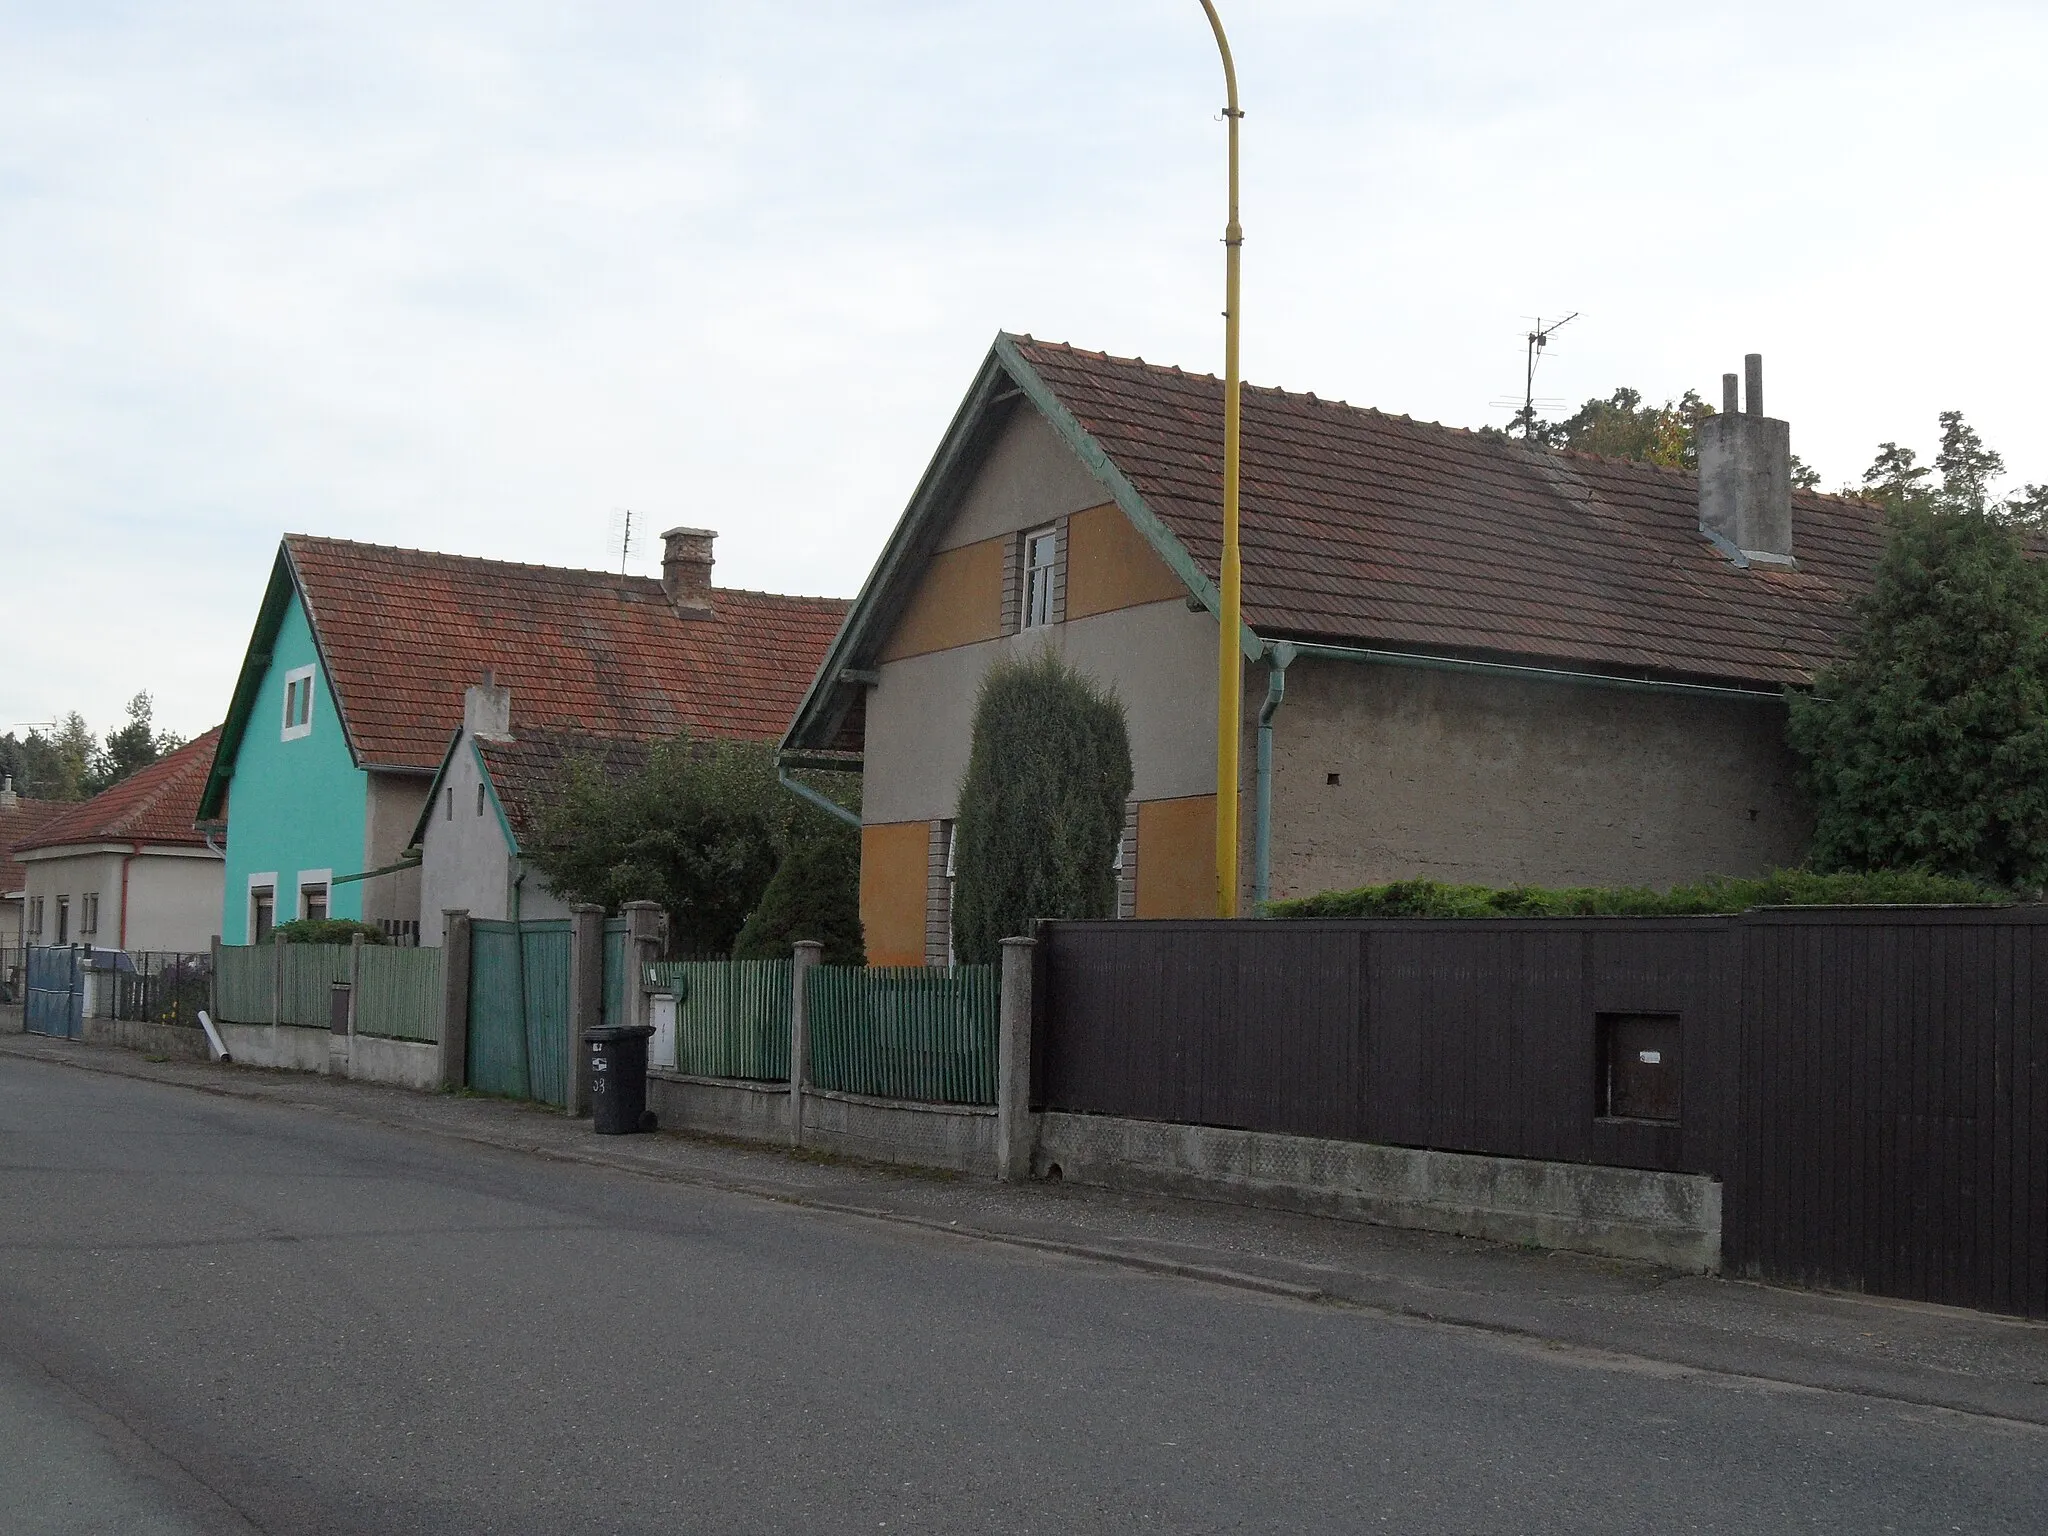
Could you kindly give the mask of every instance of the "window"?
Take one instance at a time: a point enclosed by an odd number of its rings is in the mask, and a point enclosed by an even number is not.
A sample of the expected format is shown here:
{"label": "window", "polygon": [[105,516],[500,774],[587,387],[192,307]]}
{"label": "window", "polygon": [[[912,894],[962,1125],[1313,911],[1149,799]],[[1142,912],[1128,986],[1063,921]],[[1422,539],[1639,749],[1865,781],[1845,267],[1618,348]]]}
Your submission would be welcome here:
{"label": "window", "polygon": [[454,789],[451,784],[445,791],[444,812],[444,820],[453,820]]}
{"label": "window", "polygon": [[81,897],[80,931],[82,935],[96,935],[98,931],[100,898],[98,893],[87,893]]}
{"label": "window", "polygon": [[286,673],[282,736],[284,740],[292,740],[310,734],[315,667],[305,666]]}
{"label": "window", "polygon": [[55,944],[62,945],[68,943],[70,939],[69,909],[70,903],[68,896],[58,896],[56,900],[56,921]]}
{"label": "window", "polygon": [[1600,1064],[1596,1100],[1601,1117],[1677,1123],[1680,1118],[1681,1098],[1680,1016],[1673,1014],[1600,1014],[1597,1021]]}
{"label": "window", "polygon": [[252,882],[250,893],[250,943],[257,944],[268,942],[275,925],[275,884],[256,884]]}
{"label": "window", "polygon": [[44,921],[44,898],[38,896],[29,901],[28,931],[39,939],[43,931]]}
{"label": "window", "polygon": [[480,817],[484,814],[486,802],[486,788],[483,781],[479,780],[476,789],[476,807],[475,814]]}
{"label": "window", "polygon": [[1053,622],[1053,591],[1058,548],[1057,529],[1048,528],[1026,534],[1024,538],[1024,570],[1023,601],[1020,628],[1032,628]]}
{"label": "window", "polygon": [[300,872],[298,915],[307,920],[321,920],[329,917],[329,894],[330,870]]}

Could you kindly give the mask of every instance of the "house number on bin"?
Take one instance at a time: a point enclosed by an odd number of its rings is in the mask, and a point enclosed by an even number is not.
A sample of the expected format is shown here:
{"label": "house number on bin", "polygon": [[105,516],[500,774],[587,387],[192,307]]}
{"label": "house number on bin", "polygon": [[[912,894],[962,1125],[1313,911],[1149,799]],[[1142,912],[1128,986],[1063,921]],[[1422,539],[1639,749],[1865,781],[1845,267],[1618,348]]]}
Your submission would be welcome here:
{"label": "house number on bin", "polygon": [[1655,1065],[1661,1064],[1661,1052],[1656,1050],[1643,1050],[1638,1052],[1639,1061],[1644,1064]]}

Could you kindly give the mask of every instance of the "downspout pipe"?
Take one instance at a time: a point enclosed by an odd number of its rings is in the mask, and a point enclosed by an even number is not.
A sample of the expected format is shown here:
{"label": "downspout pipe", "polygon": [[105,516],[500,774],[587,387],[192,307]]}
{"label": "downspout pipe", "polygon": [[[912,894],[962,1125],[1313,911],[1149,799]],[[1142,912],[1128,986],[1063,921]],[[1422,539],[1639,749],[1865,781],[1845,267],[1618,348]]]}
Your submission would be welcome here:
{"label": "downspout pipe", "polygon": [[848,810],[821,793],[793,778],[787,769],[778,767],[778,781],[781,786],[846,824],[859,829],[862,824],[860,816]]}
{"label": "downspout pipe", "polygon": [[1297,656],[1297,647],[1285,641],[1269,646],[1266,655],[1269,669],[1267,695],[1259,712],[1256,757],[1255,806],[1254,894],[1255,904],[1261,915],[1270,895],[1272,796],[1272,722],[1285,699],[1286,669]]}

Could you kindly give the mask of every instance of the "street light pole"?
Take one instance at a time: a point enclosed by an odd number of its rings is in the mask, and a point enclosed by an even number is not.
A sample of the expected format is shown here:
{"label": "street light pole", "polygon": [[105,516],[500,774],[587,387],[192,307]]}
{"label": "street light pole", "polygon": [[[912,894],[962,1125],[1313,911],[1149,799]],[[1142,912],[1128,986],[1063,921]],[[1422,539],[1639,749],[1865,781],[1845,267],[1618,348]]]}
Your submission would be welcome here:
{"label": "street light pole", "polygon": [[1225,33],[1212,0],[1201,0],[1221,54],[1227,90],[1228,157],[1228,219],[1225,232],[1226,262],[1224,441],[1218,683],[1216,836],[1216,904],[1219,917],[1236,917],[1238,901],[1239,768],[1242,662],[1238,647],[1241,627],[1241,585],[1239,531],[1241,389],[1239,355],[1241,229],[1238,212],[1240,111],[1233,61]]}

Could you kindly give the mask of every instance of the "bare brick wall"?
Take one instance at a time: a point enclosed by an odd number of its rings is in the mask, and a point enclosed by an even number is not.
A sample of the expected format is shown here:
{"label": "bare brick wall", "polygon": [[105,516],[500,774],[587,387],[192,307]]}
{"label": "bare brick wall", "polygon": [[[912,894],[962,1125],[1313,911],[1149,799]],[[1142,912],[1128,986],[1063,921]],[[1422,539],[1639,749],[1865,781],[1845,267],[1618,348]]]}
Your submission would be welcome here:
{"label": "bare brick wall", "polygon": [[1395,666],[1303,660],[1290,667],[1286,702],[1275,720],[1273,895],[1284,898],[1406,877],[1493,884],[1668,886],[1713,874],[1747,875],[1800,862],[1810,834],[1810,813],[1798,791],[1780,703],[1626,692],[1590,686],[1501,679]]}

